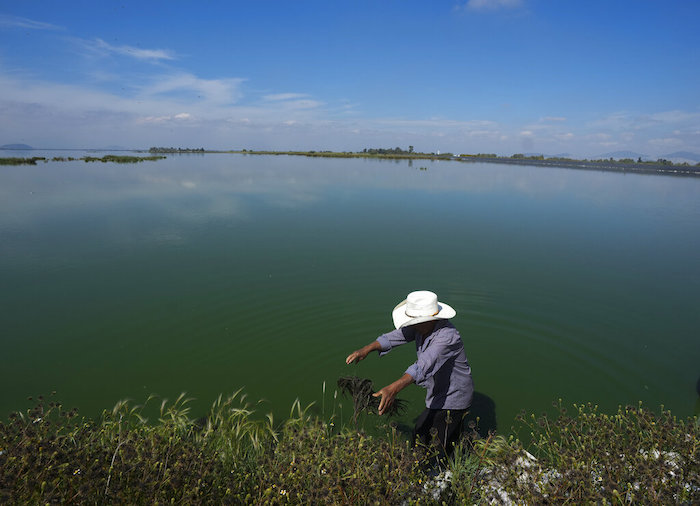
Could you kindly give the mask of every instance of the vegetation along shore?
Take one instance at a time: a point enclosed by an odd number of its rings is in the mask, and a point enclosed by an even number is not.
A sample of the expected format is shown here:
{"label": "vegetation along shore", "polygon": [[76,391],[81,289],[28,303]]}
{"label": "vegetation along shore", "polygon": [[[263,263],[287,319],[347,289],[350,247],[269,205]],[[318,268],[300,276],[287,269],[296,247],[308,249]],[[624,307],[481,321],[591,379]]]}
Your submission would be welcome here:
{"label": "vegetation along shore", "polygon": [[[531,434],[527,443],[512,435],[482,434],[473,419],[452,461],[431,466],[432,448],[413,449],[394,423],[375,415],[372,406],[349,393],[354,411],[350,422],[340,417],[342,396],[333,395],[333,407],[325,402],[325,385],[322,411],[294,401],[288,418],[280,423],[258,411],[260,404],[249,401],[241,390],[225,398],[220,396],[205,416],[194,418],[184,394],[173,402],[150,397],[140,406],[123,400],[96,420],[83,417],[74,409],[67,411],[54,397],[37,399],[33,408],[11,414],[8,422],[0,422],[0,503],[106,503],[347,504],[476,504],[609,503],[698,504],[700,500],[700,427],[693,417],[681,421],[665,410],[653,411],[641,406],[620,407],[616,414],[604,414],[591,404],[565,407],[560,399],[549,415],[520,414],[514,429]],[[383,435],[373,437],[364,429],[370,424]]]}
{"label": "vegetation along shore", "polygon": [[116,155],[106,155],[101,157],[97,157],[87,156],[78,158],[70,157],[55,157],[51,158],[43,157],[0,157],[0,165],[37,165],[38,162],[48,163],[50,161],[57,162],[74,161],[78,160],[86,162],[100,162],[105,163],[109,162],[116,163],[136,163],[144,161],[153,161],[166,158],[165,156],[138,156]]}
{"label": "vegetation along shore", "polygon": [[629,173],[674,175],[681,176],[700,176],[700,163],[693,165],[686,162],[677,163],[664,159],[644,161],[640,158],[636,160],[630,158],[614,159],[576,159],[564,157],[546,157],[542,155],[531,155],[515,154],[511,156],[502,156],[486,153],[472,154],[430,153],[416,152],[411,145],[407,150],[400,148],[367,148],[360,152],[308,151],[288,151],[250,150],[246,149],[225,151],[205,150],[201,148],[181,148],[153,147],[149,149],[149,153],[236,153],[250,155],[279,155],[334,158],[363,158],[425,160],[449,160],[463,162],[502,163],[520,165],[528,165]]}
{"label": "vegetation along shore", "polygon": [[494,154],[473,154],[429,153],[415,152],[410,145],[408,150],[398,148],[371,148],[358,152],[310,151],[285,151],[251,150],[246,149],[225,151],[196,148],[153,147],[148,150],[150,156],[107,155],[100,157],[85,156],[80,158],[66,157],[0,157],[0,165],[35,165],[39,162],[55,162],[81,160],[87,162],[137,163],[144,161],[153,161],[166,158],[165,154],[188,154],[227,153],[251,155],[277,155],[336,158],[365,158],[403,160],[448,160],[469,163],[492,163],[539,166],[628,173],[686,176],[700,176],[700,164],[678,163],[663,159],[652,161],[635,160],[630,158],[616,159],[577,159],[562,157],[546,157],[542,155],[531,155],[515,154],[511,156],[501,156]]}

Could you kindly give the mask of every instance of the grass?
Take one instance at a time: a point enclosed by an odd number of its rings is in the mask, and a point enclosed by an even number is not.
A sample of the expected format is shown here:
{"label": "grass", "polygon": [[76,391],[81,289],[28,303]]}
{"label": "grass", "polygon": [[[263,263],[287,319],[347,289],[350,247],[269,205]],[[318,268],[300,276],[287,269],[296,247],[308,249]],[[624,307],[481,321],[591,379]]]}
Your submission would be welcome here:
{"label": "grass", "polygon": [[[102,157],[95,157],[87,156],[80,158],[66,157],[53,157],[50,161],[59,162],[81,160],[87,162],[96,162],[131,163],[136,163],[144,161],[154,161],[166,158],[165,156],[156,155],[140,157],[136,156],[116,155],[106,155]],[[44,157],[33,157],[29,158],[11,157],[0,157],[0,165],[37,165],[37,161],[49,161]]]}
{"label": "grass", "polygon": [[161,156],[157,155],[141,157],[136,156],[116,155],[106,155],[102,157],[94,157],[86,156],[79,159],[88,162],[95,162],[97,161],[105,163],[107,162],[120,163],[136,163],[144,161],[154,161],[167,158],[165,156]]}
{"label": "grass", "polygon": [[[205,418],[194,418],[184,393],[173,402],[150,397],[140,406],[123,400],[95,421],[80,416],[76,410],[66,411],[58,401],[39,398],[32,409],[11,415],[8,422],[0,424],[0,503],[110,503],[353,504],[471,504],[510,501],[527,504],[538,503],[680,503],[697,504],[700,500],[698,425],[692,420],[678,420],[665,410],[658,415],[639,406],[623,408],[613,415],[599,413],[594,405],[576,406],[569,414],[559,402],[557,417],[522,415],[517,422],[530,429],[532,442],[527,445],[511,436],[491,434],[480,440],[472,424],[451,461],[434,470],[425,465],[432,455],[430,448],[413,449],[392,423],[384,425],[383,436],[370,436],[361,428],[343,426],[334,409],[327,415],[324,398],[322,416],[311,414],[310,407],[295,401],[286,420],[276,424],[271,416],[261,412],[261,403],[251,402],[241,390],[215,400]],[[385,418],[370,415],[363,420],[380,426]],[[147,420],[143,413],[157,411],[156,419]]]}
{"label": "grass", "polygon": [[241,151],[231,151],[235,153],[254,155],[271,155],[302,156],[314,158],[358,158],[381,159],[393,160],[400,159],[413,160],[417,159],[438,160],[442,160],[451,159],[453,155],[448,153],[439,155],[432,153],[388,153],[382,154],[376,153],[354,152],[309,151],[276,151],[254,150],[243,150]]}
{"label": "grass", "polygon": [[0,165],[37,165],[37,161],[46,161],[46,157],[33,157],[29,158],[15,157],[0,157]]}

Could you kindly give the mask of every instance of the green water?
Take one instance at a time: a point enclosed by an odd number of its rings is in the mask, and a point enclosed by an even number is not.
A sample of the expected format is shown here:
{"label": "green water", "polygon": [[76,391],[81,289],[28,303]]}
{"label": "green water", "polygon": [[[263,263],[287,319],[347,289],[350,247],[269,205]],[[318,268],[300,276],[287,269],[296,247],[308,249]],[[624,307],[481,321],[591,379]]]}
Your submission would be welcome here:
{"label": "green water", "polygon": [[[378,387],[396,379],[416,357],[408,346],[380,359],[374,356],[357,366],[345,366],[345,355],[391,329],[390,311],[410,290],[429,289],[458,310],[454,322],[462,334],[478,393],[494,405],[499,429],[508,429],[519,409],[541,412],[560,396],[570,403],[591,401],[608,410],[640,400],[651,407],[666,406],[683,417],[697,410],[695,384],[700,374],[700,180],[695,179],[486,164],[360,160],[211,154],[172,156],[165,160],[128,165],[69,162],[0,168],[0,417],[31,404],[26,397],[55,391],[64,404],[94,417],[123,397],[142,402],[151,392],[173,399],[183,390],[196,399],[192,411],[202,414],[218,394],[244,387],[251,399],[266,399],[263,409],[284,417],[296,397],[329,414],[336,378],[350,373],[372,378]],[[401,393],[412,405],[402,421],[408,424],[422,408],[423,390],[415,385]],[[321,391],[326,381],[325,409]]]}

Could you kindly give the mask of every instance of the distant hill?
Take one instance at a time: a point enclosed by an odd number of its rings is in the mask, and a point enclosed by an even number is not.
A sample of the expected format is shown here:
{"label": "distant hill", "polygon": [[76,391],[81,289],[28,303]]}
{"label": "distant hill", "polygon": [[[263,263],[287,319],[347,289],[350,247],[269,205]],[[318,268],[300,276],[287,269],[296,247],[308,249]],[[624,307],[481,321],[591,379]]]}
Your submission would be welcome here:
{"label": "distant hill", "polygon": [[31,150],[35,148],[25,144],[6,144],[1,146],[0,145],[0,149],[9,150]]}
{"label": "distant hill", "polygon": [[616,151],[599,155],[596,157],[592,157],[595,159],[607,159],[612,158],[617,160],[622,159],[634,159],[635,161],[640,158],[643,160],[650,160],[650,158],[646,155],[635,152],[629,151]]}
{"label": "distant hill", "polygon": [[660,158],[671,160],[675,162],[675,160],[681,160],[691,162],[700,162],[700,154],[686,151],[680,151],[664,155]]}

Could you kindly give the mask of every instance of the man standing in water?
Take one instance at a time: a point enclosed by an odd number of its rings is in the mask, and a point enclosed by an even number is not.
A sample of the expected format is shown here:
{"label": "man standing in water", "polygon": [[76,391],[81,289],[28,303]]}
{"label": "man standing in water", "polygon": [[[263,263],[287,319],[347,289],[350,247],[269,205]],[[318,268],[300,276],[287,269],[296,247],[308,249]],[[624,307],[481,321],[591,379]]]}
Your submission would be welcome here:
{"label": "man standing in water", "polygon": [[431,432],[434,428],[440,445],[449,456],[461,434],[463,418],[472,401],[473,389],[471,371],[459,333],[449,320],[456,315],[456,311],[448,305],[438,301],[436,294],[428,291],[416,291],[408,294],[407,298],[394,308],[392,316],[396,330],[379,336],[375,341],[352,353],[346,359],[346,364],[357,363],[366,358],[371,351],[378,351],[381,357],[393,348],[411,341],[415,342],[417,359],[405,372],[402,377],[378,391],[374,396],[381,397],[378,411],[381,416],[394,401],[399,391],[414,382],[427,389],[426,408],[417,419],[413,435],[413,443],[430,444],[432,437]]}

